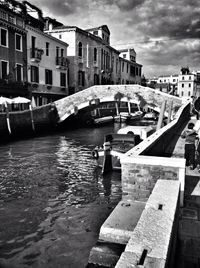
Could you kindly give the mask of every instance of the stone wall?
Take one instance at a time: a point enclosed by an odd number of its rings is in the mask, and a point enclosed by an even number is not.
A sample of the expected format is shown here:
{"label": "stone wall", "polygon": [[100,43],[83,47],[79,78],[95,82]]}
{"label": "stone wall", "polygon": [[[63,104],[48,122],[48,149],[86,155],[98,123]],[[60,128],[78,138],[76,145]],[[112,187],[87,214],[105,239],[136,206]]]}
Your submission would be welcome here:
{"label": "stone wall", "polygon": [[[7,119],[6,113],[0,113],[0,137],[3,138],[13,137],[17,135],[22,134],[22,137],[30,133],[31,133],[35,132],[33,130],[31,118],[31,114],[30,110],[26,110],[22,111],[14,112],[9,112],[9,118],[11,133],[11,135],[9,135],[8,127],[7,123]],[[56,124],[58,120],[57,110],[54,106],[54,105],[49,104],[44,106],[35,108],[32,112],[33,114],[34,130],[37,132],[43,131],[51,128],[52,129]]]}
{"label": "stone wall", "polygon": [[172,156],[175,146],[177,142],[180,137],[181,133],[187,124],[190,117],[190,104],[184,104],[186,105],[182,105],[176,114],[174,120],[170,122],[170,123],[158,130],[153,134],[145,140],[126,153],[126,156],[132,157],[136,157],[138,155],[161,156],[165,156],[168,157]]}
{"label": "stone wall", "polygon": [[115,268],[136,267],[155,267],[164,268],[173,267],[173,263],[175,251],[176,241],[177,237],[176,237],[178,222],[179,196],[180,183],[178,181],[168,180],[158,180],[154,189],[136,226],[127,245],[118,262]]}
{"label": "stone wall", "polygon": [[[180,108],[176,118],[170,123],[168,125],[157,131],[138,145],[129,151],[120,159],[122,168],[122,193],[124,199],[139,200],[146,201],[153,189],[155,184],[158,179],[177,180],[181,181],[181,196],[180,198],[181,206],[183,206],[185,179],[185,159],[176,157],[177,158],[165,157],[170,155],[166,148],[170,148],[171,153],[173,153],[175,134],[179,137],[181,132],[187,121],[187,116],[189,113],[189,105],[187,104]],[[164,153],[163,150],[168,152]]]}
{"label": "stone wall", "polygon": [[170,106],[170,102],[173,101],[173,109],[175,110],[183,104],[180,98],[146,87],[143,87],[139,85],[111,85],[107,86],[103,85],[100,86],[95,86],[91,87],[67,97],[59,100],[55,102],[58,112],[61,121],[63,121],[73,113],[74,113],[74,108],[75,106],[81,109],[89,106],[89,100],[98,98],[102,101],[113,101],[115,94],[119,92],[125,95],[125,97],[129,96],[129,97],[138,101],[143,101],[141,102],[146,103],[150,106],[160,108],[164,100],[167,102],[166,107],[167,112]]}

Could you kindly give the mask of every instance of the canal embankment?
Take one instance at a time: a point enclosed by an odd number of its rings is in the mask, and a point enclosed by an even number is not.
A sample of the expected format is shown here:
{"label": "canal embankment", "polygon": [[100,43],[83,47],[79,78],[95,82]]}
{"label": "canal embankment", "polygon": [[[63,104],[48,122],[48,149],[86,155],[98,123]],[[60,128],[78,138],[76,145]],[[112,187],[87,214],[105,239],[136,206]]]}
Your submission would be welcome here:
{"label": "canal embankment", "polygon": [[[137,264],[144,265],[150,261],[153,265],[159,264],[159,267],[173,267],[174,257],[176,252],[177,234],[178,227],[179,209],[184,206],[185,176],[185,160],[182,153],[179,154],[180,157],[174,157],[173,152],[175,150],[177,142],[180,138],[180,135],[190,118],[190,105],[186,104],[181,107],[173,121],[153,134],[145,140],[128,152],[121,158],[122,172],[121,178],[122,180],[122,202],[138,202],[142,202],[146,204],[144,209],[138,219],[129,235],[130,235],[129,243],[134,235],[135,230],[140,229],[140,234],[152,233],[152,235],[144,237],[144,242],[134,239],[131,247],[134,254],[129,255],[123,253],[118,256],[119,260],[114,264],[112,261],[112,255],[110,255],[110,266],[104,264],[105,267],[128,267],[136,267]],[[115,218],[117,213],[115,209],[103,225],[99,236],[106,241],[111,239],[117,244],[122,243],[119,239],[119,230],[120,226],[116,224],[122,220],[119,212],[119,219]],[[123,220],[126,224],[124,226],[128,226],[133,219],[129,216],[125,216]],[[151,207],[152,203],[156,212],[145,216],[148,212],[147,208]],[[160,235],[161,241],[165,241],[162,247],[156,239],[157,231]],[[107,227],[114,221],[116,222],[115,229]],[[165,218],[166,214],[165,209],[170,213],[170,219]],[[165,220],[170,223],[165,231]],[[89,263],[94,260],[92,256],[93,249],[90,256]],[[172,205],[169,197],[170,197],[174,190],[175,192],[172,196]],[[105,235],[102,237],[103,227],[105,227]],[[126,227],[120,232],[126,234]],[[127,245],[125,252],[131,250]],[[164,191],[166,182],[168,191]],[[160,216],[160,218],[157,218],[157,209]],[[157,254],[150,255],[154,250]],[[101,260],[106,255],[104,251]],[[164,245],[165,251],[160,250]],[[138,242],[140,246],[139,249],[137,246]],[[159,192],[162,195],[159,197]],[[134,217],[134,213],[131,215]]]}

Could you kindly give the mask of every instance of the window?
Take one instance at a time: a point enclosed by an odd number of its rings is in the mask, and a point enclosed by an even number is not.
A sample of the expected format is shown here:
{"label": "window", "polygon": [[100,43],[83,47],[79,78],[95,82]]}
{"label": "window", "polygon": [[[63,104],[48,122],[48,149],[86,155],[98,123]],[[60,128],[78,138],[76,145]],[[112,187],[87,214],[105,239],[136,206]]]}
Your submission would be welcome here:
{"label": "window", "polygon": [[94,85],[99,85],[99,78],[98,74],[94,74]]}
{"label": "window", "polygon": [[118,71],[118,59],[116,59],[116,74]]}
{"label": "window", "polygon": [[31,82],[34,82],[38,83],[39,81],[39,68],[36,66],[31,66]]}
{"label": "window", "polygon": [[59,39],[62,39],[62,35],[60,33],[59,35]]}
{"label": "window", "polygon": [[94,36],[95,35],[98,35],[98,31],[93,31]]}
{"label": "window", "polygon": [[189,76],[189,80],[191,80],[191,76]]}
{"label": "window", "polygon": [[19,51],[22,51],[22,36],[18,34],[16,34],[15,37],[15,49]]}
{"label": "window", "polygon": [[66,74],[64,73],[60,73],[60,86],[62,87],[66,87]]}
{"label": "window", "polygon": [[84,86],[85,82],[85,73],[83,71],[79,71],[78,74],[78,85],[80,86]]}
{"label": "window", "polygon": [[97,59],[97,48],[94,48],[94,60],[96,63]]}
{"label": "window", "polygon": [[3,79],[7,79],[8,73],[8,62],[6,61],[1,61],[1,78]]}
{"label": "window", "polygon": [[59,55],[59,47],[56,47],[56,56],[58,59]]}
{"label": "window", "polygon": [[183,90],[181,93],[181,94],[183,98],[184,93]]}
{"label": "window", "polygon": [[61,57],[64,57],[64,49],[61,49]]}
{"label": "window", "polygon": [[49,56],[49,42],[46,42],[46,56]]}
{"label": "window", "polygon": [[1,28],[0,44],[1,45],[7,47],[8,47],[8,33],[6,29]]}
{"label": "window", "polygon": [[122,62],[122,72],[124,72],[124,62]]}
{"label": "window", "polygon": [[126,58],[126,54],[123,54],[123,58]]}
{"label": "window", "polygon": [[81,57],[82,57],[82,43],[80,41],[78,44],[78,56]]}
{"label": "window", "polygon": [[52,70],[45,69],[45,84],[52,85]]}
{"label": "window", "polygon": [[191,86],[190,82],[188,86],[191,87]]}
{"label": "window", "polygon": [[189,90],[188,95],[190,97],[191,92]]}
{"label": "window", "polygon": [[20,64],[16,64],[16,81],[21,82],[22,80],[22,65]]}
{"label": "window", "polygon": [[129,71],[129,67],[127,62],[127,74]]}
{"label": "window", "polygon": [[184,88],[184,84],[182,84],[182,88]]}
{"label": "window", "polygon": [[182,80],[184,80],[184,77],[182,77]]}

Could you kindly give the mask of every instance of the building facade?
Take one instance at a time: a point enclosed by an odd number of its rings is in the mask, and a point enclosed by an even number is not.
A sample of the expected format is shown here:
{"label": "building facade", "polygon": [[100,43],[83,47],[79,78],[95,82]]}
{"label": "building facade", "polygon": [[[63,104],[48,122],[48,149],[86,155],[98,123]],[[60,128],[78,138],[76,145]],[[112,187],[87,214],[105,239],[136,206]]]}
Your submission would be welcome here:
{"label": "building facade", "polygon": [[133,48],[129,48],[127,49],[119,50],[120,54],[120,58],[121,74],[121,84],[141,84],[141,79],[142,65],[137,63],[136,62],[136,53],[134,49]]}
{"label": "building facade", "polygon": [[24,6],[18,2],[12,1],[9,4],[8,1],[1,1],[0,4],[0,95],[12,98],[18,96],[24,96],[28,97],[27,72],[27,35],[25,27],[25,21],[23,16],[24,10]]}
{"label": "building facade", "polygon": [[197,73],[193,72],[190,72],[188,67],[184,68],[182,68],[178,78],[178,96],[182,98],[189,98],[193,96],[195,97],[199,97],[200,95],[200,93],[197,86]]}
{"label": "building facade", "polygon": [[28,5],[27,10],[31,11],[31,15],[34,10],[35,18],[27,13],[26,18],[27,44],[27,63],[29,91],[31,92],[32,99],[36,106],[44,105],[69,95],[68,88],[68,68],[69,62],[67,58],[67,50],[68,44],[49,35],[43,32],[44,28],[44,21],[42,11],[33,5],[28,2],[24,3]]}
{"label": "building facade", "polygon": [[28,75],[29,89],[36,104],[36,106],[44,105],[51,102],[66,96],[68,96],[68,68],[69,62],[67,58],[67,49],[68,45],[65,43],[44,33],[38,29],[28,25],[26,26],[27,34],[27,43]]}
{"label": "building facade", "polygon": [[[132,51],[128,50],[127,59],[123,59],[120,55],[121,52],[111,46],[110,45],[110,32],[107,26],[105,25],[89,29],[83,30],[75,26],[71,26],[57,25],[55,20],[51,20],[50,18],[46,18],[46,28],[45,32],[69,44],[68,55],[70,62],[69,82],[70,94],[74,93],[88,87],[99,84],[104,85],[125,83],[130,84],[141,83],[141,71],[142,65],[135,63],[136,53],[134,55]],[[125,67],[127,71],[125,71]]]}
{"label": "building facade", "polygon": [[99,27],[86,30],[83,30],[75,26],[57,26],[54,20],[50,20],[49,18],[45,18],[48,19],[49,24],[46,23],[46,28],[45,32],[56,38],[68,43],[69,44],[68,53],[68,57],[70,61],[69,70],[69,88],[70,94],[80,91],[86,88],[94,85],[105,84],[114,84],[120,82],[120,71],[119,52],[110,46],[110,33],[108,27],[105,25]]}

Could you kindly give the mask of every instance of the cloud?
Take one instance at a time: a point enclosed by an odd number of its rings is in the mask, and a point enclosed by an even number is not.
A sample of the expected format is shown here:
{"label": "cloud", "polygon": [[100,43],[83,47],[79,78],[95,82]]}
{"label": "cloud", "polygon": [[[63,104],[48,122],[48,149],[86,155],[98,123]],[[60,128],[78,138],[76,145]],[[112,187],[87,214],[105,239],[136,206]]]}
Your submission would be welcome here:
{"label": "cloud", "polygon": [[137,6],[141,6],[145,1],[146,0],[116,0],[115,3],[121,10],[127,11],[135,9]]}
{"label": "cloud", "polygon": [[87,1],[71,0],[33,0],[32,2],[33,4],[38,6],[39,8],[47,10],[54,14],[55,16],[59,15],[60,16],[65,16],[71,14],[75,14],[78,10],[80,7],[84,9],[86,9],[88,8]]}
{"label": "cloud", "polygon": [[186,0],[167,0],[169,1],[161,0],[150,0],[145,2],[143,6],[140,7],[136,16],[132,20],[129,25],[136,23],[136,30],[143,34],[147,34],[153,37],[158,37],[162,36],[182,38],[182,37],[189,38],[199,37],[200,33],[200,18],[199,14],[200,10],[200,4],[198,0],[192,0],[194,1]]}

